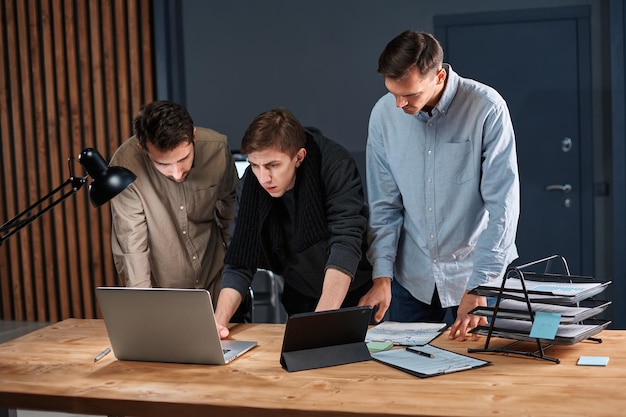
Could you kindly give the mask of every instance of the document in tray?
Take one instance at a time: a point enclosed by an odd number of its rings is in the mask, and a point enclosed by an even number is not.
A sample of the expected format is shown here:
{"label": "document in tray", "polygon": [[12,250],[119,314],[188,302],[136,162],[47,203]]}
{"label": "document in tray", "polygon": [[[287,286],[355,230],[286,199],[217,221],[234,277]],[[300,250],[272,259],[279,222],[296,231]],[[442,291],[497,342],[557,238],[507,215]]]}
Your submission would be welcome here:
{"label": "document in tray", "polygon": [[[546,340],[546,342],[551,342],[565,345],[574,344],[593,336],[606,328],[611,321],[595,319],[590,319],[578,324],[563,324],[559,325],[554,339]],[[528,321],[505,319],[496,319],[491,335],[498,337],[510,338],[525,341],[535,341],[538,339],[530,336],[533,323]],[[489,325],[479,325],[470,332],[484,335],[489,335]]]}
{"label": "document in tray", "polygon": [[[558,282],[536,281],[528,279],[524,281],[529,299],[533,301],[566,302],[573,303],[600,293],[610,284],[610,281],[602,282],[595,281],[579,282]],[[508,297],[520,299],[524,299],[522,281],[516,278],[507,278],[504,290]],[[495,281],[478,287],[473,291],[480,295],[493,296],[497,296],[501,288],[501,282]]]}
{"label": "document in tray", "polygon": [[385,321],[369,329],[367,332],[365,342],[382,342],[389,341],[396,345],[413,346],[420,345],[424,345],[430,342],[441,334],[447,327],[446,323],[430,323],[416,322],[408,323],[389,321]]}
{"label": "document in tray", "polygon": [[371,355],[374,360],[390,366],[418,377],[424,378],[473,369],[485,366],[490,364],[490,362],[454,352],[427,344],[413,349],[410,346],[405,349],[396,349],[379,352]]}
{"label": "document in tray", "polygon": [[[533,312],[541,312],[557,313],[561,315],[561,323],[574,323],[582,321],[595,316],[604,311],[612,302],[606,301],[591,299],[589,300],[583,300],[575,306],[565,306],[557,304],[531,303],[531,308]],[[505,318],[530,320],[531,316],[526,302],[517,300],[505,299],[500,302],[498,310],[498,318]],[[494,313],[494,307],[480,306],[471,311],[471,314],[486,316],[491,317]]]}

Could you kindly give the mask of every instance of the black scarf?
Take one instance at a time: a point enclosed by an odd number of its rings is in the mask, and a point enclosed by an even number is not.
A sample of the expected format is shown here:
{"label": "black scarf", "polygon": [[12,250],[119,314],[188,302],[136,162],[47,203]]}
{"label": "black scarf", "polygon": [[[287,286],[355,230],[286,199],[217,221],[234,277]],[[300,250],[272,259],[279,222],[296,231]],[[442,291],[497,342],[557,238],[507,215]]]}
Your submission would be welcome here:
{"label": "black scarf", "polygon": [[[241,194],[238,214],[234,234],[225,259],[226,264],[234,266],[269,269],[277,273],[282,273],[286,265],[285,252],[285,238],[281,224],[286,213],[281,206],[283,202],[279,199],[271,197],[263,188],[252,173],[248,172],[245,178]],[[294,193],[296,205],[291,245],[293,252],[299,253],[316,243],[329,238],[324,202],[325,197],[321,176],[321,150],[308,132],[305,148],[308,153],[297,171]]]}

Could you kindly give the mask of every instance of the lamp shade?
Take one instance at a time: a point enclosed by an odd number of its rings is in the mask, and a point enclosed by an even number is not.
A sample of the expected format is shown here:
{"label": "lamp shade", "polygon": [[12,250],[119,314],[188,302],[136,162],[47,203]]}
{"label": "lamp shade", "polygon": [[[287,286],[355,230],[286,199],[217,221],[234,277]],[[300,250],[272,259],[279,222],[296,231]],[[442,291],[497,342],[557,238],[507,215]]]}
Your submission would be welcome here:
{"label": "lamp shade", "polygon": [[86,170],[89,175],[92,179],[89,189],[89,195],[93,206],[98,207],[107,202],[126,188],[136,179],[136,175],[126,168],[115,166],[109,167],[98,151],[92,148],[85,148],[78,157],[80,163]]}

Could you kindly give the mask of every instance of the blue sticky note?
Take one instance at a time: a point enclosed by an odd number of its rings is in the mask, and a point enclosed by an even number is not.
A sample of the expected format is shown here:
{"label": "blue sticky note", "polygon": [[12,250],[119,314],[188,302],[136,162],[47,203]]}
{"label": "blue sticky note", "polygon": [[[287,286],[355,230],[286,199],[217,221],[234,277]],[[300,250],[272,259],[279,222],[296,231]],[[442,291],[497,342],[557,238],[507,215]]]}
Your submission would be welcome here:
{"label": "blue sticky note", "polygon": [[609,361],[609,357],[591,356],[581,356],[578,361],[576,365],[598,366],[607,366],[607,365]]}
{"label": "blue sticky note", "polygon": [[536,311],[532,327],[530,333],[530,337],[553,340],[555,337],[557,332],[561,317],[560,313],[551,313]]}

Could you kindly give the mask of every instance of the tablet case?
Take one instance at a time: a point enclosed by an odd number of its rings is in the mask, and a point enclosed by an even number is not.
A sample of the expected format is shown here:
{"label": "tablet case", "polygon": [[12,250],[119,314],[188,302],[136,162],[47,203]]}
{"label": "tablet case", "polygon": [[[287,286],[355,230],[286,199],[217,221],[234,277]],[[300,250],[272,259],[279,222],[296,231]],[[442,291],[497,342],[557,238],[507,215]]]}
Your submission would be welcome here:
{"label": "tablet case", "polygon": [[290,372],[327,367],[344,364],[370,360],[371,356],[365,342],[365,338],[372,314],[372,308],[367,306],[360,306],[320,312],[295,314],[289,317],[286,326],[280,362],[283,368]]}

